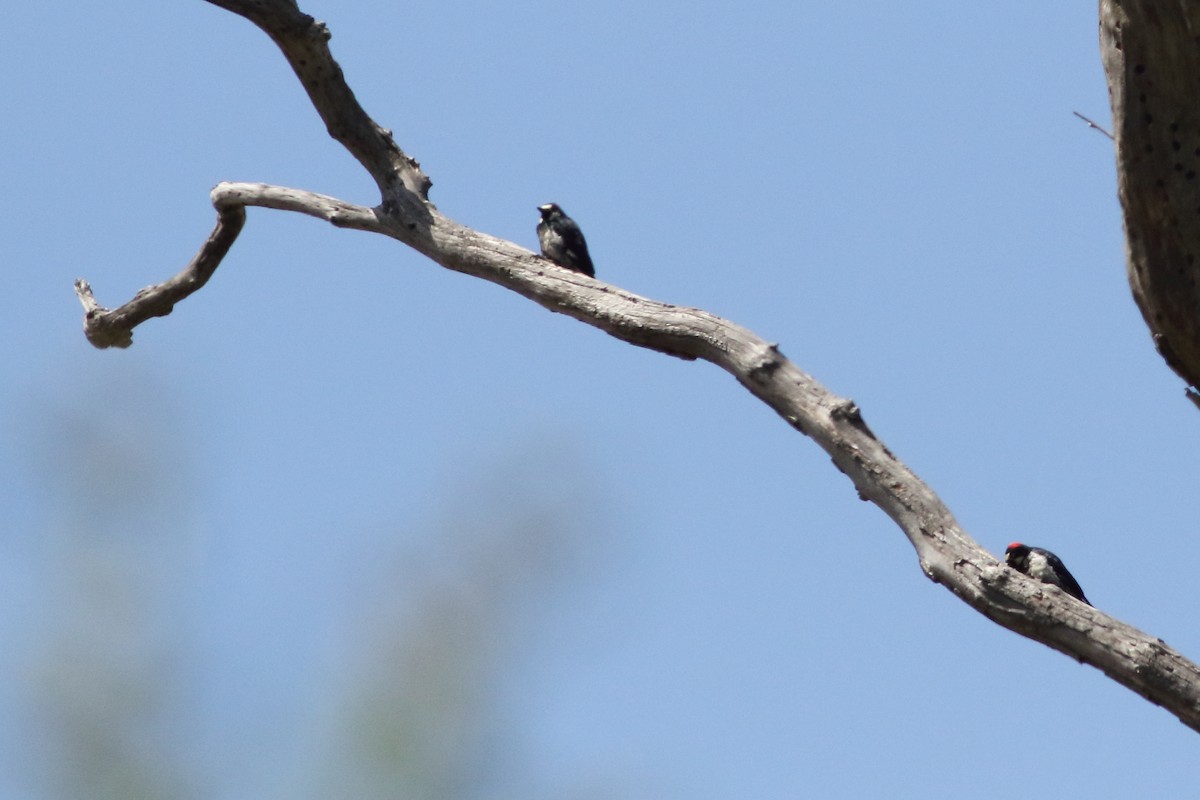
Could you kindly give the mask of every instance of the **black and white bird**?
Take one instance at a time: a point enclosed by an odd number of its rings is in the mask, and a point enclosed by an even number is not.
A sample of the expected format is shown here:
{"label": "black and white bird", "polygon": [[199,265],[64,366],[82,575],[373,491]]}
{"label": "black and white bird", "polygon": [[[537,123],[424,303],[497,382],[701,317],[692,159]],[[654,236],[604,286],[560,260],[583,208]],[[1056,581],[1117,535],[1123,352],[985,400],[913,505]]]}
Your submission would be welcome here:
{"label": "black and white bird", "polygon": [[1079,584],[1056,555],[1049,551],[1041,548],[1028,546],[1018,542],[1008,545],[1005,558],[1006,564],[1017,571],[1048,584],[1055,585],[1068,594],[1091,606]]}
{"label": "black and white bird", "polygon": [[594,269],[583,234],[577,223],[563,212],[557,204],[548,203],[537,207],[541,214],[541,220],[537,226],[537,233],[543,255],[560,266],[594,277]]}

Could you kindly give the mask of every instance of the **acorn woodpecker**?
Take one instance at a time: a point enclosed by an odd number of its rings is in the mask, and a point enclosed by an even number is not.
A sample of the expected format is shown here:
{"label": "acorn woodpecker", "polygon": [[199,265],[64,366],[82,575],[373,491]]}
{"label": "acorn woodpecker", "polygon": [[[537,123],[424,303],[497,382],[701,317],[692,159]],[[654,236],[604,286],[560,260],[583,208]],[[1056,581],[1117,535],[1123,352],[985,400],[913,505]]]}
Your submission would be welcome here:
{"label": "acorn woodpecker", "polygon": [[594,277],[594,270],[585,239],[577,223],[563,212],[557,204],[549,203],[537,207],[541,213],[541,220],[537,226],[537,231],[542,253],[546,258],[563,267]]}
{"label": "acorn woodpecker", "polygon": [[1028,546],[1018,542],[1014,542],[1007,546],[1005,560],[1007,565],[1019,572],[1041,581],[1058,587],[1068,594],[1091,606],[1080,586],[1059,558],[1049,551],[1041,548]]}

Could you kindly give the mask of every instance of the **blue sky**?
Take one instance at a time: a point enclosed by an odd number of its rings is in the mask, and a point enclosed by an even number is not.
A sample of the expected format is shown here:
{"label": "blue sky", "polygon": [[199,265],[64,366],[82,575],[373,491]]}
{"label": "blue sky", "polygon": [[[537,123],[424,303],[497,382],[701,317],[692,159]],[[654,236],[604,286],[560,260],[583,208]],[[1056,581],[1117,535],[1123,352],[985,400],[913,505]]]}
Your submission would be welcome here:
{"label": "blue sky", "polygon": [[[115,305],[185,265],[213,225],[208,190],[221,179],[282,183],[373,205],[372,182],[327,135],[277,50],[248,22],[198,0],[101,8],[27,4],[9,9],[1,164],[7,260],[0,388],[0,493],[7,516],[0,557],[0,792],[10,798],[101,795],[98,777],[62,737],[106,687],[156,687],[148,711],[111,740],[170,766],[183,797],[313,797],[343,779],[337,765],[355,696],[371,709],[404,708],[408,659],[442,641],[441,612],[462,625],[440,673],[469,709],[444,754],[459,797],[1013,797],[1104,796],[1181,796],[1196,786],[1195,733],[1093,670],[994,626],[924,578],[903,535],[805,440],[716,368],[639,350],[483,282],[445,271],[391,241],[259,209],[211,283],[165,318],[141,326],[129,351],[95,351],[84,340],[71,280],[86,276],[102,304]],[[834,391],[856,400],[875,432],[940,494],[970,533],[997,555],[1015,538],[1058,551],[1097,606],[1200,657],[1195,621],[1197,413],[1155,352],[1126,285],[1111,143],[1071,115],[1109,119],[1093,4],[840,3],[303,3],[304,10],[330,24],[333,51],[365,109],[425,166],[440,210],[467,224],[533,248],[538,203],[556,201],[584,226],[600,278],[662,301],[700,306],[759,332]]]}

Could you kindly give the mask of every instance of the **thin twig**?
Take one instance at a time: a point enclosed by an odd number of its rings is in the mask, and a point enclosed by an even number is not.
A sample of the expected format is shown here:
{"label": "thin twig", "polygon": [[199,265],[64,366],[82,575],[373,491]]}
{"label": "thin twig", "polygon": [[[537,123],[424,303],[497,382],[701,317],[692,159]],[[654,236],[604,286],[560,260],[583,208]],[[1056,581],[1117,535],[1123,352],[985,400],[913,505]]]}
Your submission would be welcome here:
{"label": "thin twig", "polygon": [[1076,111],[1071,112],[1077,117],[1082,120],[1091,128],[1099,132],[1111,140],[1115,139],[1112,134],[1089,118]]}

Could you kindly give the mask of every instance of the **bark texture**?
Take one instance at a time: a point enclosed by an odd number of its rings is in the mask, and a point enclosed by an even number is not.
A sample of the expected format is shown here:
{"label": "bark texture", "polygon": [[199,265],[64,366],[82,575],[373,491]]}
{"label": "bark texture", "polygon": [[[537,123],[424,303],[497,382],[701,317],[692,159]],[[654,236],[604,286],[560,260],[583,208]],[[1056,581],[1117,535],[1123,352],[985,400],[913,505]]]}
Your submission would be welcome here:
{"label": "bark texture", "polygon": [[1200,382],[1200,127],[1200,4],[1192,0],[1100,0],[1100,35],[1102,59],[1109,87],[1118,171],[1119,194],[1125,219],[1127,268],[1133,296],[1166,363],[1187,382],[1193,400]]}
{"label": "bark texture", "polygon": [[[732,322],[699,309],[658,302],[558,266],[520,246],[464,226],[442,215],[427,199],[430,182],[417,165],[358,104],[328,48],[326,26],[301,13],[292,0],[208,0],[260,26],[282,50],[334,138],[346,147],[374,178],[382,196],[372,209],[303,190],[249,183],[221,183],[212,192],[217,227],[181,274],[145,290],[113,311],[98,305],[86,281],[75,284],[85,308],[85,333],[96,347],[129,346],[133,328],[150,317],[168,315],[175,304],[204,285],[241,231],[248,205],[308,214],[337,226],[384,234],[417,250],[444,267],[494,282],[556,312],[563,313],[628,342],[681,358],[706,360],[728,372],[797,431],[813,439],[852,482],[860,498],[875,503],[900,527],[914,548],[923,572],[994,622],[1091,665],[1200,730],[1200,668],[1162,642],[1064,594],[1007,568],[965,533],[939,498],[879,440],[852,401],[834,395],[784,356],[777,345]],[[1162,191],[1150,199],[1134,196],[1136,185],[1122,181],[1122,198],[1164,219]],[[1191,179],[1168,165],[1163,180],[1186,186]],[[1151,255],[1143,240],[1130,259]],[[1200,128],[1192,126],[1193,145],[1200,153]],[[1118,126],[1128,148],[1127,120]],[[1107,1],[1109,18],[1120,4]]]}

